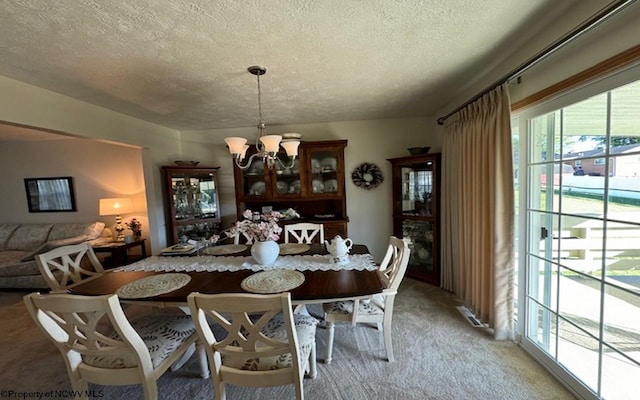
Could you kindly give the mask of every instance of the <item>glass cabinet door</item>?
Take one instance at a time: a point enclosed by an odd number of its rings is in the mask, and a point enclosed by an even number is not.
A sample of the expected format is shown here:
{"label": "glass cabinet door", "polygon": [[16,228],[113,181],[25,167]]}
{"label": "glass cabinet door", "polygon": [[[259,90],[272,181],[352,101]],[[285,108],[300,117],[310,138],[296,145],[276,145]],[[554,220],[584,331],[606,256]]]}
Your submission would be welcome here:
{"label": "glass cabinet door", "polygon": [[216,232],[221,219],[220,215],[216,172],[217,168],[183,167],[168,167],[163,167],[166,183],[166,196],[168,204],[167,217],[168,242],[177,243],[185,238],[198,240],[209,237]]}
{"label": "glass cabinet door", "polygon": [[275,176],[275,182],[274,197],[280,197],[299,196],[301,191],[301,182],[300,159],[296,158],[290,168],[285,168],[290,166],[291,162],[283,151],[278,154],[283,163],[276,162],[274,170]]}
{"label": "glass cabinet door", "polygon": [[421,273],[434,274],[434,227],[431,222],[415,220],[402,220],[401,225],[403,239],[407,240],[410,251],[409,267],[419,269]]}
{"label": "glass cabinet door", "polygon": [[309,152],[309,158],[310,178],[307,189],[309,194],[338,194],[341,190],[341,185],[339,184],[337,167],[338,163],[338,151],[326,148],[328,149],[311,149]]}
{"label": "glass cabinet door", "polygon": [[432,201],[433,189],[433,162],[427,162],[409,166],[404,166],[401,168],[402,190],[402,197],[401,208],[402,214],[406,215],[433,216],[433,205]]}
{"label": "glass cabinet door", "polygon": [[242,170],[242,184],[243,196],[250,197],[264,197],[267,193],[267,183],[264,163],[261,159],[255,158],[247,169]]}
{"label": "glass cabinet door", "polygon": [[410,277],[436,285],[440,285],[439,250],[439,186],[440,182],[439,171],[440,153],[401,157],[387,160],[392,164],[393,207],[394,235],[407,241],[410,251],[410,258],[407,273]]}

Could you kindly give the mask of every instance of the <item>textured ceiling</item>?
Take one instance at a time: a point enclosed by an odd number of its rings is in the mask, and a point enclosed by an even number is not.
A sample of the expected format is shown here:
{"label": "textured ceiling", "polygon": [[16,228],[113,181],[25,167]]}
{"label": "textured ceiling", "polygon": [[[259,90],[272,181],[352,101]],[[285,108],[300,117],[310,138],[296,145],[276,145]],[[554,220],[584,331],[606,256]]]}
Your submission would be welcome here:
{"label": "textured ceiling", "polygon": [[431,116],[495,64],[509,55],[518,45],[544,27],[539,23],[561,14],[574,1],[538,0],[229,0],[203,1],[165,0],[161,1],[123,0],[0,0],[0,74],[93,104],[179,130],[256,126],[257,120],[257,79],[245,69],[254,64],[264,65],[268,71],[261,79],[264,122],[268,125],[422,116]]}

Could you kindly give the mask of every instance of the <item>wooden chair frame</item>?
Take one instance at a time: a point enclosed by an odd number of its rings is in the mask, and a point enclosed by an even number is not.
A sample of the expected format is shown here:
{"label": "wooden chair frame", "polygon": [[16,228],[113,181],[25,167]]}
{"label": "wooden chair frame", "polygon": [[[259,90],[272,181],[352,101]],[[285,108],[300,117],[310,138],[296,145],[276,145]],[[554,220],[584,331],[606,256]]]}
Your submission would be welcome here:
{"label": "wooden chair frame", "polygon": [[290,235],[299,243],[311,244],[314,238],[318,237],[319,243],[324,244],[324,224],[306,223],[298,223],[294,224],[290,224],[284,225],[285,238],[284,243],[290,243]]}
{"label": "wooden chair frame", "polygon": [[[347,300],[352,303],[352,312],[330,312],[334,303],[324,305],[325,312],[324,316],[326,332],[326,350],[325,363],[330,363],[332,358],[335,322],[349,322],[354,326],[358,323],[372,323],[383,330],[384,341],[388,362],[395,361],[392,344],[392,319],[395,296],[407,269],[410,253],[408,243],[391,235],[387,251],[378,269],[378,273],[385,286],[383,293],[365,301],[359,299]],[[382,313],[371,314],[360,312],[362,308],[377,307]]]}

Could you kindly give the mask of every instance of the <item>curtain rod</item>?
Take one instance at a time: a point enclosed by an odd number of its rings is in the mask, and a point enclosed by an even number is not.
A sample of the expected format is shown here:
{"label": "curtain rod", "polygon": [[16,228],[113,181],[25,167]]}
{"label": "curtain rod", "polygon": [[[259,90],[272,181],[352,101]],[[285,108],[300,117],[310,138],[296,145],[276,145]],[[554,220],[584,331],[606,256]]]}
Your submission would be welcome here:
{"label": "curtain rod", "polygon": [[560,38],[536,54],[492,84],[463,104],[444,116],[437,119],[438,125],[443,125],[445,120],[491,91],[495,88],[513,79],[567,44],[582,34],[585,33],[605,20],[621,11],[637,0],[616,0]]}

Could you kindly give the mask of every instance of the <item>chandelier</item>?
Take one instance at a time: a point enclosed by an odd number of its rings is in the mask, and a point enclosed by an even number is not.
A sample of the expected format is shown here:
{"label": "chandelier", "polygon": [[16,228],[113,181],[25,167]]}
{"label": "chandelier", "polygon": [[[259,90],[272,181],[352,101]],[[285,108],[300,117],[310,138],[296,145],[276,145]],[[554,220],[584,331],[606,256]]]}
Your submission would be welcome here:
{"label": "chandelier", "polygon": [[[259,114],[258,132],[255,144],[257,152],[249,157],[244,164],[246,153],[249,148],[246,138],[236,137],[228,137],[224,139],[237,166],[242,169],[246,169],[250,167],[255,158],[262,159],[263,163],[268,166],[269,169],[273,169],[277,162],[280,166],[285,169],[294,167],[294,161],[298,154],[298,147],[300,143],[299,134],[282,134],[288,137],[284,141],[282,135],[267,135],[265,125],[262,119],[261,97],[260,76],[266,74],[266,68],[261,66],[252,66],[247,69],[250,73],[257,76],[258,96],[258,116]],[[286,163],[278,157],[278,152],[281,145],[290,160]]]}

